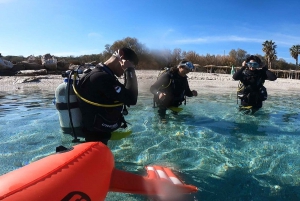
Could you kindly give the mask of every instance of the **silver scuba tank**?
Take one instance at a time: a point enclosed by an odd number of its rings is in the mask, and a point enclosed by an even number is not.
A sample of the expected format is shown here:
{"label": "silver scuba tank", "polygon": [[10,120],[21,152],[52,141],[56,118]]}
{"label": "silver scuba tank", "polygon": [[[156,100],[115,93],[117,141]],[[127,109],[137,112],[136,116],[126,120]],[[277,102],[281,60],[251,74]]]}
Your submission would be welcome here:
{"label": "silver scuba tank", "polygon": [[[82,117],[80,109],[77,101],[76,94],[75,94],[72,86],[68,87],[68,78],[64,78],[64,82],[62,83],[56,88],[55,93],[55,102],[56,108],[58,111],[58,113],[61,129],[67,133],[69,133],[72,129],[72,127],[69,114],[68,105],[68,89],[70,89],[69,105],[73,126],[76,130],[77,129],[81,128],[82,124]],[[71,86],[73,81],[71,78],[70,82]]]}

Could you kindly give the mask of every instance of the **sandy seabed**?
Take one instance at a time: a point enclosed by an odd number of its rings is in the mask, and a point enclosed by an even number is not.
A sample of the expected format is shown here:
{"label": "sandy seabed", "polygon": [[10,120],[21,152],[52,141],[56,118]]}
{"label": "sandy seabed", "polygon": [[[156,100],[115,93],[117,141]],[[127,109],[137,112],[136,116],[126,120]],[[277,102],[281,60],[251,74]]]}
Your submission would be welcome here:
{"label": "sandy seabed", "polygon": [[[26,90],[27,91],[45,90],[54,92],[56,88],[59,84],[63,82],[63,79],[61,75],[42,75],[38,76],[0,76],[0,92],[14,92]],[[236,91],[238,85],[238,81],[234,81],[231,75],[227,74],[215,74],[196,72],[192,72],[188,74],[190,88],[197,90],[199,94],[204,93],[218,93],[228,91]],[[285,93],[291,93],[298,92],[300,88],[300,80],[279,78],[275,81],[266,81],[264,86],[268,89],[268,93],[272,93],[272,91],[280,92]],[[150,86],[156,81],[159,71],[151,70],[137,70],[136,73],[138,78],[139,90],[141,91],[145,91],[149,90]]]}

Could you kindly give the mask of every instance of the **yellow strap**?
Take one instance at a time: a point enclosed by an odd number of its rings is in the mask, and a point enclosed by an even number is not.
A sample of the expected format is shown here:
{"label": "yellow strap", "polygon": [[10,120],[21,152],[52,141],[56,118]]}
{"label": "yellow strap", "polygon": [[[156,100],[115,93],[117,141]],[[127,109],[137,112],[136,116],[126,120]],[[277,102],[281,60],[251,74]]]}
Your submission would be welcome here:
{"label": "yellow strap", "polygon": [[251,109],[253,107],[251,106],[240,106],[241,109]]}
{"label": "yellow strap", "polygon": [[170,85],[172,81],[172,80],[171,78],[169,83],[165,88],[163,84],[162,86],[163,90],[164,89],[170,86]]}
{"label": "yellow strap", "polygon": [[[102,107],[116,107],[124,105],[122,104],[124,103],[112,104],[102,104],[93,102],[86,99],[81,96],[80,95],[77,91],[73,83],[72,85],[73,89],[75,93],[79,98],[87,103],[97,106]],[[74,83],[76,83],[76,78],[77,74],[75,72],[74,74]]]}

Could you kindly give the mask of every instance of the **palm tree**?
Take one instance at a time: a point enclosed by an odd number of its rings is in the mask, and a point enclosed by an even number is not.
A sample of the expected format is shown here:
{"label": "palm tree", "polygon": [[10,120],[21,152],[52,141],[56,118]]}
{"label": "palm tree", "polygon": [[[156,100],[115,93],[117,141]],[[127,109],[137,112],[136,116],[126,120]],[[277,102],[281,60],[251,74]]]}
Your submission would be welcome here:
{"label": "palm tree", "polygon": [[268,66],[271,70],[272,68],[272,62],[277,59],[276,53],[277,55],[275,48],[276,50],[277,45],[274,44],[276,43],[271,40],[270,41],[266,40],[262,45],[263,45],[263,52],[265,52],[265,57],[267,61]]}
{"label": "palm tree", "polygon": [[292,57],[296,60],[296,66],[298,66],[298,56],[300,53],[300,45],[293,45],[290,49],[290,53]]}

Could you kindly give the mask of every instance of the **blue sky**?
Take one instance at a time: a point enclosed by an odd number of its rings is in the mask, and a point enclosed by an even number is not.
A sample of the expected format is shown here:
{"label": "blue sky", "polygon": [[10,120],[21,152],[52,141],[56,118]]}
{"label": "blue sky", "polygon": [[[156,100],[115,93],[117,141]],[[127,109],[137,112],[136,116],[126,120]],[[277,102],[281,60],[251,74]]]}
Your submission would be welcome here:
{"label": "blue sky", "polygon": [[150,49],[172,49],[179,48],[186,51],[194,51],[201,55],[211,54],[218,55],[227,55],[230,50],[240,48],[251,54],[263,54],[261,44],[266,40],[273,40],[277,46],[277,56],[295,64],[294,59],[290,56],[289,49],[292,45],[300,44],[300,0],[189,0],[105,0],[0,0],[0,17],[1,21],[0,42],[0,53],[5,56],[10,55],[21,55],[26,57],[30,55],[42,55],[48,53],[58,56],[77,56],[87,54],[97,54],[102,52],[106,44],[112,44],[117,40],[121,40],[127,37],[133,37]]}

